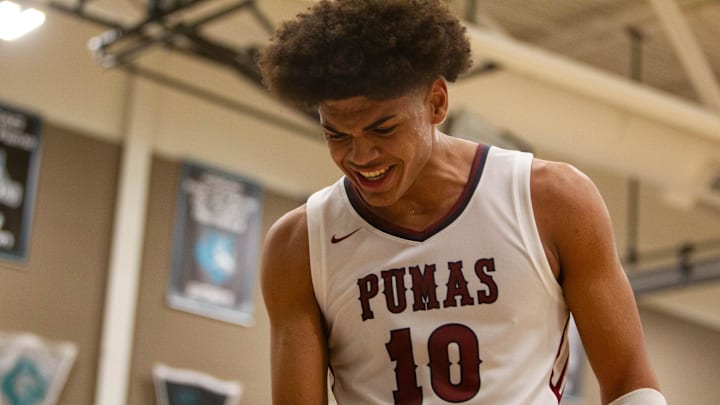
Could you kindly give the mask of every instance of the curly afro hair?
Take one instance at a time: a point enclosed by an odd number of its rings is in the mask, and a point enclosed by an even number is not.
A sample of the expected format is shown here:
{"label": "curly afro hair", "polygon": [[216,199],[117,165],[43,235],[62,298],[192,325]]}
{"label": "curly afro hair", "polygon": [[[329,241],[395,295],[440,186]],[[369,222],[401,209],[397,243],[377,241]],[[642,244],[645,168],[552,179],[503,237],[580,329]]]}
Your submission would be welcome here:
{"label": "curly afro hair", "polygon": [[287,102],[302,106],[314,106],[324,100],[339,99],[362,95],[374,99],[385,99],[399,96],[412,89],[427,85],[440,76],[451,82],[471,66],[470,45],[464,28],[441,0],[322,0],[307,11],[279,27],[267,48],[263,50],[258,62],[265,84],[274,95]]}

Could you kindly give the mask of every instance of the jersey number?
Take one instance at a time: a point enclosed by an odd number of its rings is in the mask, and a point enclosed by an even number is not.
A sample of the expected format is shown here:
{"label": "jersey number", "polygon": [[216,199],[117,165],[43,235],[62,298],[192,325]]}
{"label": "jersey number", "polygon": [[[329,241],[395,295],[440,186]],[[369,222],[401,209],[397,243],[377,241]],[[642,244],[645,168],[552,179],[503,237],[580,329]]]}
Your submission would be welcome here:
{"label": "jersey number", "polygon": [[[456,403],[468,401],[478,393],[481,383],[479,372],[480,361],[478,340],[474,332],[466,326],[458,324],[446,324],[433,331],[428,340],[429,365],[432,389],[438,397],[446,401]],[[422,404],[423,395],[421,387],[417,385],[416,368],[412,347],[410,328],[392,330],[390,340],[386,345],[391,360],[396,362],[395,374],[397,390],[393,392],[395,405],[411,405]],[[451,376],[450,344],[456,344],[459,356],[459,381],[453,382]]]}

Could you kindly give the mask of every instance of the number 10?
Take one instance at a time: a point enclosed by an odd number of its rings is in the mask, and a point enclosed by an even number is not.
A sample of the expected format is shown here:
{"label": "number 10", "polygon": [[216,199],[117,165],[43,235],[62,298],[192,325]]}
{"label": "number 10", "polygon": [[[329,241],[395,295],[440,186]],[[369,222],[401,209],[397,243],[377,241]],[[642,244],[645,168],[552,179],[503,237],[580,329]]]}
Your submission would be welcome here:
{"label": "number 10", "polygon": [[[428,340],[429,365],[432,389],[438,397],[449,402],[464,402],[473,398],[479,391],[481,384],[479,369],[480,364],[478,339],[473,331],[466,326],[459,324],[446,324],[434,330]],[[416,368],[412,347],[410,328],[392,330],[390,341],[385,345],[391,360],[396,362],[395,371],[397,390],[393,391],[394,403],[398,405],[421,405],[423,400],[422,388],[417,385]],[[450,374],[450,368],[452,364],[449,357],[449,347],[452,342],[456,344],[459,350],[460,381],[456,384],[451,381]]]}

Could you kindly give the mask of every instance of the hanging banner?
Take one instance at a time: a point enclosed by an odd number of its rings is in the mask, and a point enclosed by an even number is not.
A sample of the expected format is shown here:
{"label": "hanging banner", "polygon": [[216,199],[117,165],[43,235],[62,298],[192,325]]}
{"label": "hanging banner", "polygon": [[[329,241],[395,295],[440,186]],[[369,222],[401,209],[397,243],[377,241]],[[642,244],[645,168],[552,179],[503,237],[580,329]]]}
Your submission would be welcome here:
{"label": "hanging banner", "polygon": [[0,103],[0,258],[23,262],[27,256],[39,167],[41,139],[41,120],[38,116],[4,105]]}
{"label": "hanging banner", "polygon": [[174,308],[245,326],[251,326],[254,322],[253,292],[257,268],[261,220],[262,199],[263,195],[261,187],[247,179],[186,161],[182,166],[175,223],[172,267],[168,295],[169,305]]}

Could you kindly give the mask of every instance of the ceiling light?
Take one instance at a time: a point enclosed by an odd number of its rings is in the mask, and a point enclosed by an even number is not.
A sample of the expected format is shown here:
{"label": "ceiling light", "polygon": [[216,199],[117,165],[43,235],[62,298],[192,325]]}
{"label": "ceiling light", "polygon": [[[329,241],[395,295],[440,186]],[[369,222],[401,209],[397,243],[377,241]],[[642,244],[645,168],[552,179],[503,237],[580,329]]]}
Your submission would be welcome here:
{"label": "ceiling light", "polygon": [[41,25],[45,20],[45,14],[33,8],[22,10],[19,4],[17,4],[7,0],[0,2],[0,39],[8,41],[16,39]]}

